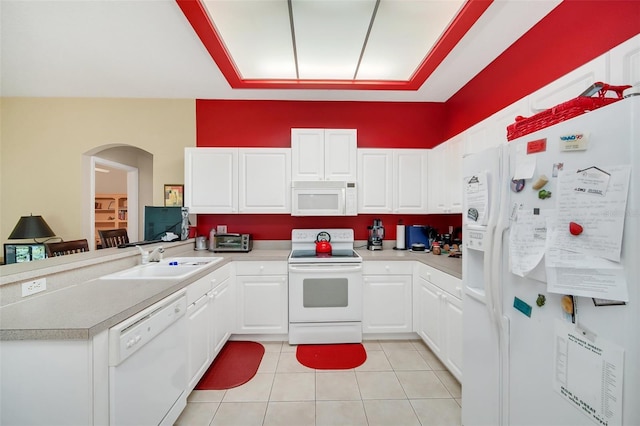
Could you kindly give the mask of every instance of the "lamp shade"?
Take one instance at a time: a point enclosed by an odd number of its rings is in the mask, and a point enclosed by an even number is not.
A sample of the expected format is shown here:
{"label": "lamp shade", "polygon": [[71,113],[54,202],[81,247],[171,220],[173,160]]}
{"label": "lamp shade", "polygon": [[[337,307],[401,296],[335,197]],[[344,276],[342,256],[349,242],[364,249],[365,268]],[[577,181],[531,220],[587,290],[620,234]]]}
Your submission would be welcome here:
{"label": "lamp shade", "polygon": [[21,217],[8,238],[9,239],[23,239],[36,238],[53,237],[55,234],[46,222],[41,216],[35,216],[31,215]]}

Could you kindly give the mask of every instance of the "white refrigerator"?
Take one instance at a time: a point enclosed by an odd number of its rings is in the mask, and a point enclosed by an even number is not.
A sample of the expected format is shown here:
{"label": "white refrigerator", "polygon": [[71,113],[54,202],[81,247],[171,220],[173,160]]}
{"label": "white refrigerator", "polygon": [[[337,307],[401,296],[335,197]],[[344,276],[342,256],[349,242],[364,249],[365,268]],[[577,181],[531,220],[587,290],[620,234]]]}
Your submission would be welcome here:
{"label": "white refrigerator", "polygon": [[496,148],[463,157],[464,196],[463,209],[463,316],[462,421],[464,426],[485,425],[640,425],[640,143],[640,96],[633,96],[527,135]]}

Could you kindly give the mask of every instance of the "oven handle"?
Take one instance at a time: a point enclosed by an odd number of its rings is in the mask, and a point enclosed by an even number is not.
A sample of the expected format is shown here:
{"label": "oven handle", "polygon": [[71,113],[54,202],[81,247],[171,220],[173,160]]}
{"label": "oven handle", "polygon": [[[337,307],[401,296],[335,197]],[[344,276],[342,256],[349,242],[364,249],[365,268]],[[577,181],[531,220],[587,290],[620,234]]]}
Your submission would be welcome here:
{"label": "oven handle", "polygon": [[322,266],[314,265],[289,265],[289,270],[295,272],[317,272],[321,273],[336,272],[356,272],[362,270],[362,264],[352,265],[330,264],[323,264]]}

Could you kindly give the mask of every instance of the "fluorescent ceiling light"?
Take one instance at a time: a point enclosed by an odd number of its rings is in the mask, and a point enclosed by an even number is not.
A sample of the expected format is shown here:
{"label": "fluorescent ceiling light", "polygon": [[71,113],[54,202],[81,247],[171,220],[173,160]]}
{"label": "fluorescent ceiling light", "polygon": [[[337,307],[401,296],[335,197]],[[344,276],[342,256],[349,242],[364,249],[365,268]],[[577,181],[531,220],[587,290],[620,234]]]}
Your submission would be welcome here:
{"label": "fluorescent ceiling light", "polygon": [[465,4],[465,0],[201,0],[240,78],[244,80],[273,80],[410,81],[431,50]]}

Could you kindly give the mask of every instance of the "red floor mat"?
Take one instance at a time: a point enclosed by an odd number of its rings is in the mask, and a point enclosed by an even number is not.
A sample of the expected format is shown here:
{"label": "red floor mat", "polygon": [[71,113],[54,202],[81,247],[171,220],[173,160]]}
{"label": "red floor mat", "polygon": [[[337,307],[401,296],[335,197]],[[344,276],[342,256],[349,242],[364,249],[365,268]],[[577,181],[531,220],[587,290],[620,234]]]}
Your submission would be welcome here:
{"label": "red floor mat", "polygon": [[197,390],[224,390],[239,386],[247,382],[255,375],[257,371],[265,351],[264,347],[260,343],[241,341],[229,341],[224,346],[214,361],[195,388]]}
{"label": "red floor mat", "polygon": [[310,368],[319,369],[349,369],[357,367],[363,364],[367,357],[363,345],[359,343],[353,344],[330,344],[308,345],[298,345],[296,353],[296,358],[302,364]]}

